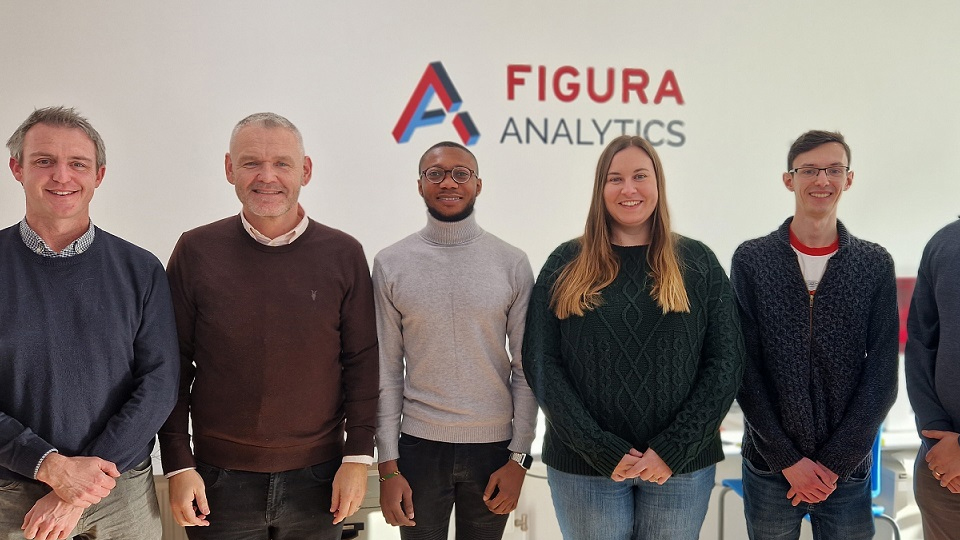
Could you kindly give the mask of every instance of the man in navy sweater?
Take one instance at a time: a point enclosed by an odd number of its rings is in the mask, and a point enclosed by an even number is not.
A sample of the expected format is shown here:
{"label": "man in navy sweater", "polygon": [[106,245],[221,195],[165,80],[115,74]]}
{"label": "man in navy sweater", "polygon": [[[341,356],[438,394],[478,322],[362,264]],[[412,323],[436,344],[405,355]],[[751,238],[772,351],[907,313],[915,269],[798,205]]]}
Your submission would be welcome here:
{"label": "man in navy sweater", "polygon": [[921,438],[921,444],[915,464],[914,485],[916,501],[921,513],[924,538],[928,540],[955,539],[960,528],[960,424],[960,397],[955,386],[960,376],[960,338],[957,331],[960,312],[960,289],[957,285],[957,276],[960,269],[960,221],[954,221],[935,234],[928,243],[923,252],[907,321],[908,338],[905,351],[906,386]]}
{"label": "man in navy sweater", "polygon": [[150,457],[155,435],[175,402],[178,376],[178,352],[170,292],[161,263],[151,254],[92,225],[88,205],[106,170],[103,140],[89,122],[70,108],[54,107],[37,110],[9,137],[10,169],[25,192],[26,210],[24,220],[0,232],[0,374],[0,538],[62,539],[95,531],[98,538],[156,539],[161,530]]}

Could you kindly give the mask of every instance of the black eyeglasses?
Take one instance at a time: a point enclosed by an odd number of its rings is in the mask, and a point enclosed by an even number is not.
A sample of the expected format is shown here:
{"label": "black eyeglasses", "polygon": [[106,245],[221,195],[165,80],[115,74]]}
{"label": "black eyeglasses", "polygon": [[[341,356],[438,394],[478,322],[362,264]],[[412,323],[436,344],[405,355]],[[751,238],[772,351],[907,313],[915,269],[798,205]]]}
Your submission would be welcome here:
{"label": "black eyeglasses", "polygon": [[431,183],[438,184],[442,182],[448,173],[456,184],[463,184],[469,181],[477,173],[466,167],[458,166],[448,170],[438,167],[431,167],[420,172],[421,176],[425,178]]}
{"label": "black eyeglasses", "polygon": [[841,178],[845,176],[849,170],[849,167],[843,166],[834,166],[823,168],[811,167],[800,167],[789,170],[788,172],[792,174],[796,174],[803,178],[813,179],[820,175],[820,171],[824,171],[827,176],[833,178]]}

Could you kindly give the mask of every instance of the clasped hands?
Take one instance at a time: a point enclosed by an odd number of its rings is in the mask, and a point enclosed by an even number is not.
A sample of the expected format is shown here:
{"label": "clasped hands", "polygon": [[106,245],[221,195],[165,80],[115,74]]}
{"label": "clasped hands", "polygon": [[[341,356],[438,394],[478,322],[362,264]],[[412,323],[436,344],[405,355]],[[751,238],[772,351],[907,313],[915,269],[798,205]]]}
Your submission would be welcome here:
{"label": "clasped hands", "polygon": [[37,474],[37,479],[48,485],[54,490],[38,500],[25,516],[21,528],[24,532],[25,538],[33,540],[63,540],[68,538],[86,508],[99,502],[109,494],[116,484],[116,479],[121,475],[114,463],[95,457],[68,457],[52,452],[42,462]]}
{"label": "clasped hands", "polygon": [[920,433],[925,437],[938,440],[927,453],[925,459],[936,480],[945,488],[955,494],[960,494],[960,444],[958,444],[958,433],[949,431],[931,430],[924,430]]}
{"label": "clasped hands", "polygon": [[814,504],[825,501],[835,489],[839,476],[819,462],[815,462],[805,457],[790,467],[785,468],[782,472],[791,487],[786,494],[786,498],[791,500],[792,505],[796,506],[803,502]]}
{"label": "clasped hands", "polygon": [[641,452],[631,447],[629,454],[625,454],[615,468],[611,476],[612,480],[619,482],[635,478],[661,485],[669,479],[673,473],[669,466],[662,460],[652,448],[648,448],[646,452]]}

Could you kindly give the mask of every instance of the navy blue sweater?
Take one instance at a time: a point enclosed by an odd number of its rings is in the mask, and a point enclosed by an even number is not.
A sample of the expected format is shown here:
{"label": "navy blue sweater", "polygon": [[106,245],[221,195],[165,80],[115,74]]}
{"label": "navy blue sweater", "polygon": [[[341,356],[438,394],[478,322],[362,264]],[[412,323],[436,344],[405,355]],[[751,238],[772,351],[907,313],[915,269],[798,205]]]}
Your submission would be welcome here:
{"label": "navy blue sweater", "polygon": [[803,457],[818,461],[842,478],[866,473],[871,466],[870,451],[878,428],[895,400],[897,385],[899,323],[894,268],[891,256],[879,245],[854,238],[838,221],[839,249],[830,259],[812,302],[788,234],[792,217],[767,236],[745,242],[735,252],[730,276],[739,306],[748,357],[738,397],[744,416],[743,457],[774,473],[797,463]]}
{"label": "navy blue sweater", "polygon": [[[907,322],[908,338],[905,353],[906,384],[911,404],[916,414],[917,428],[960,432],[960,394],[956,386],[960,376],[960,292],[957,281],[960,274],[960,221],[955,221],[934,234],[923,252]],[[925,451],[938,441],[923,438]]]}
{"label": "navy blue sweater", "polygon": [[154,436],[175,403],[178,378],[178,346],[169,288],[162,265],[152,254],[98,228],[92,245],[85,253],[65,258],[48,258],[31,252],[21,239],[17,225],[0,231],[0,478],[17,480],[32,479],[40,458],[53,447],[66,456],[97,456],[115,463],[122,473],[150,456]]}

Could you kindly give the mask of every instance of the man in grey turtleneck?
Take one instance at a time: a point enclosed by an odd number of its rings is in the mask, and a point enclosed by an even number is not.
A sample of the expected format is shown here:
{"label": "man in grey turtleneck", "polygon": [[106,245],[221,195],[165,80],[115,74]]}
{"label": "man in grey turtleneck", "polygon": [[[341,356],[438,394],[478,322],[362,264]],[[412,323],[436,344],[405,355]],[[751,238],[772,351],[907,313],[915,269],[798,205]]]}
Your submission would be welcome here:
{"label": "man in grey turtleneck", "polygon": [[522,371],[520,353],[527,305],[534,279],[526,254],[480,228],[472,210],[482,187],[475,156],[467,148],[452,142],[440,142],[426,151],[419,162],[418,190],[427,205],[428,223],[422,230],[381,251],[375,258],[373,272],[380,353],[380,398],[377,433],[381,506],[387,523],[401,526],[401,539],[446,538],[452,506],[456,503],[458,534],[473,538],[501,538],[509,513],[516,507],[534,437],[537,406]]}

